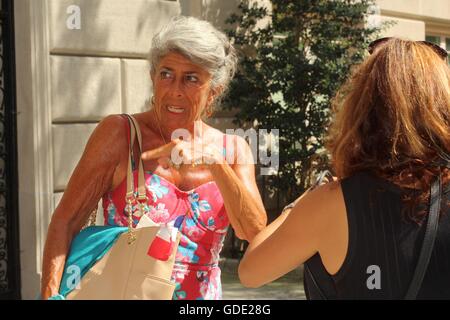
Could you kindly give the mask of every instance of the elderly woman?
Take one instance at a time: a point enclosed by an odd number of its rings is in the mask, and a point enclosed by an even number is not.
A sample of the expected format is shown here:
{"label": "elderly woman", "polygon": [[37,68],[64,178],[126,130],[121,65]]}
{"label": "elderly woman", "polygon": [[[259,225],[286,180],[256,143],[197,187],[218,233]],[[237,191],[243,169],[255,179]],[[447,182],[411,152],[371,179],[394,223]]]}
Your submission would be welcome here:
{"label": "elderly woman", "polygon": [[[173,299],[221,299],[219,256],[229,224],[239,238],[250,241],[266,224],[266,215],[255,180],[254,164],[249,147],[243,138],[226,139],[226,135],[203,122],[202,116],[211,114],[213,106],[225,91],[234,73],[236,61],[235,51],[226,36],[207,22],[190,17],[177,17],[154,36],[149,57],[151,67],[150,72],[154,94],[149,111],[134,115],[141,130],[143,143],[142,150],[149,151],[142,155],[148,200],[146,215],[156,222],[169,222],[182,217],[181,237],[172,278],[177,284]],[[65,192],[52,217],[48,232],[44,253],[41,294],[44,299],[57,294],[67,254],[72,240],[86,222],[92,210],[102,197],[106,225],[126,225],[125,200],[125,186],[129,145],[128,122],[122,115],[110,115],[100,122],[90,138],[83,154],[71,177]],[[183,161],[179,162],[169,156],[176,151]],[[177,132],[184,132],[184,139],[175,139]],[[250,211],[242,210],[242,203],[252,206]],[[204,152],[192,152],[194,140],[196,149]],[[235,161],[239,154],[242,161]],[[186,133],[192,138],[186,140]]]}
{"label": "elderly woman", "polygon": [[[359,67],[336,100],[337,111],[329,139],[329,149],[338,179],[307,192],[298,199],[292,209],[283,213],[254,238],[240,263],[239,274],[242,284],[251,287],[258,287],[274,280],[305,263],[305,290],[309,299],[450,299],[450,265],[449,261],[450,235],[450,71],[447,64],[447,51],[431,43],[410,41],[392,38],[384,38],[372,43],[370,49],[371,55]],[[423,280],[412,275],[427,263],[418,263],[421,250],[428,222],[439,220],[434,246],[428,251],[430,259]],[[437,198],[441,188],[441,211]]]}

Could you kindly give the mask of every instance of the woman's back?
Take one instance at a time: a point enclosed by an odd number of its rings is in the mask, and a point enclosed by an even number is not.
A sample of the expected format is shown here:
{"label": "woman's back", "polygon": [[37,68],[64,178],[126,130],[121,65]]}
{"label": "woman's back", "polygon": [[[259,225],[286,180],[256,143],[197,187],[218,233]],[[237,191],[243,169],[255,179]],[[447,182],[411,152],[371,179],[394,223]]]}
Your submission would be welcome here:
{"label": "woman's back", "polygon": [[[417,203],[427,206],[431,184],[439,176],[445,187],[443,195],[442,212],[436,241],[429,268],[417,298],[450,298],[450,206],[446,203],[450,202],[450,134],[450,70],[447,63],[447,52],[431,43],[390,38],[376,40],[370,47],[370,55],[353,72],[333,100],[333,116],[327,131],[326,146],[330,155],[332,171],[341,183],[334,182],[302,195],[291,210],[284,213],[262,231],[250,245],[240,264],[241,282],[254,287],[272,281],[306,261],[305,286],[308,298],[318,298],[313,279],[308,271],[313,272],[328,298],[383,299],[404,299],[415,270],[424,237],[426,224],[418,225],[411,221],[421,220],[423,210],[418,209],[414,212],[402,212],[405,205]],[[405,202],[402,193],[412,187],[418,188],[414,194],[408,194],[409,200]],[[366,172],[375,172],[377,177],[384,177],[396,185],[372,176]],[[264,259],[272,261],[270,266],[263,265]]]}
{"label": "woman's back", "polygon": [[[349,243],[346,257],[342,266],[335,275],[331,276],[327,273],[318,254],[314,256],[306,262],[307,267],[314,275],[315,280],[328,298],[347,299],[403,299],[411,281],[417,263],[423,240],[426,224],[419,225],[406,219],[402,210],[405,206],[402,197],[403,190],[393,184],[365,172],[361,172],[342,180],[341,185],[346,207],[349,231]],[[441,215],[436,240],[430,262],[420,291],[417,299],[450,299],[450,205],[450,184],[443,188],[441,207]],[[319,298],[312,288],[312,279],[305,272],[305,286],[311,298]],[[428,209],[421,207],[416,210]]]}

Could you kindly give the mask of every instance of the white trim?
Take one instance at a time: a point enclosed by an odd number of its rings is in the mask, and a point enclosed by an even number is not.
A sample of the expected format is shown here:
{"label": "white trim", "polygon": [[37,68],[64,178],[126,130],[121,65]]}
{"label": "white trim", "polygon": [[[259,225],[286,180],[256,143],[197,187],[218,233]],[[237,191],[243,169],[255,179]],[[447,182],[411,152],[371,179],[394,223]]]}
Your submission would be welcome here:
{"label": "white trim", "polygon": [[442,25],[446,26],[450,23],[450,19],[446,19],[435,17],[417,14],[407,13],[409,12],[404,12],[389,10],[381,8],[381,15],[383,16],[387,16],[401,18],[412,20],[423,21],[427,23],[430,23],[438,25]]}
{"label": "white trim", "polygon": [[53,176],[50,98],[48,34],[47,11],[47,0],[20,0],[15,7],[16,47],[17,93],[17,108],[19,193],[20,251],[21,267],[22,299],[35,299],[39,292],[42,263],[42,256],[50,214],[53,210]]}
{"label": "white trim", "polygon": [[35,151],[35,160],[36,176],[35,185],[37,205],[36,206],[36,229],[37,271],[41,275],[42,258],[42,254],[45,242],[46,231],[49,223],[49,218],[54,208],[52,199],[53,193],[53,177],[51,117],[50,89],[50,67],[48,38],[48,4],[47,0],[35,0],[30,1],[32,33],[32,53],[31,57],[32,61],[33,113],[33,131]]}

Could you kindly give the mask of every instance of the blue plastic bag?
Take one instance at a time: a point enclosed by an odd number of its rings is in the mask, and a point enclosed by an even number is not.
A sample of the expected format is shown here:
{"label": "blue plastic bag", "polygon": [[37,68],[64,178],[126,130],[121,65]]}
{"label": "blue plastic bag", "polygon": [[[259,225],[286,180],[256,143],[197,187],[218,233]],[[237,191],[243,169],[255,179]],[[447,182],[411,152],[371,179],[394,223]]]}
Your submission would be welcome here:
{"label": "blue plastic bag", "polygon": [[84,229],[73,239],[69,253],[65,265],[63,274],[60,285],[59,295],[52,297],[55,300],[63,300],[72,290],[76,288],[82,278],[96,262],[102,258],[111,248],[118,239],[120,235],[128,230],[128,227],[108,226],[92,226]]}

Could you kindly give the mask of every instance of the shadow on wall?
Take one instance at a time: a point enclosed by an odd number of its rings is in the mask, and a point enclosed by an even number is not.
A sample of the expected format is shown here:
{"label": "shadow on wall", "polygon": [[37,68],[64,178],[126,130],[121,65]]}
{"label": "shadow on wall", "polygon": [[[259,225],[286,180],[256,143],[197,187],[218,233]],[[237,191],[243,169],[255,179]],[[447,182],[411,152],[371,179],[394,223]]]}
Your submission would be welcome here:
{"label": "shadow on wall", "polygon": [[[53,160],[55,191],[60,192],[55,205],[57,204],[69,178],[74,169],[96,123],[109,114],[142,110],[148,105],[147,96],[136,100],[139,107],[131,106],[132,110],[124,109],[130,95],[141,97],[140,92],[133,92],[148,84],[143,85],[144,80],[150,82],[147,63],[142,73],[135,77],[137,68],[141,68],[141,63],[146,56],[151,44],[152,35],[167,21],[169,17],[180,11],[178,3],[169,1],[145,1],[137,0],[133,8],[131,3],[114,0],[107,3],[112,6],[106,7],[105,1],[86,1],[50,0],[50,9],[54,12],[51,18],[51,89],[52,132],[54,149]],[[81,30],[69,30],[66,26],[66,20],[71,15],[67,13],[68,7],[75,3],[81,8]],[[134,14],[135,18],[128,16],[127,9]]]}
{"label": "shadow on wall", "polygon": [[[81,30],[68,30],[66,23],[71,14],[67,12],[69,6],[74,3],[67,1],[49,1],[49,17],[51,40],[49,44],[50,48],[50,106],[52,117],[52,127],[50,132],[52,136],[53,186],[53,209],[59,203],[70,176],[74,169],[97,122],[113,109],[120,109],[121,98],[120,87],[120,59],[100,58],[101,52],[85,52],[79,48],[92,48],[92,37],[95,37],[95,44],[97,48],[107,47],[108,43],[113,40],[113,35],[106,25],[94,24],[85,22],[89,20],[93,21],[99,14],[101,1],[92,1],[85,6],[83,1],[72,1],[79,4],[81,11]],[[44,224],[46,229],[53,212],[49,212],[48,222]]]}
{"label": "shadow on wall", "polygon": [[[137,26],[136,31],[137,38],[144,36],[148,38],[146,45],[145,52],[148,52],[151,46],[151,40],[154,34],[148,34],[146,35],[142,33],[148,28],[148,24],[159,26],[154,29],[155,33],[168,21],[167,17],[173,15],[173,7],[167,5],[167,2],[172,2],[169,0],[164,1],[154,1],[151,7],[152,11],[149,10],[149,6],[144,1],[141,6],[140,13],[139,19],[138,17],[139,22]],[[174,5],[181,5],[178,3],[174,3]],[[180,12],[180,7],[177,11]],[[157,12],[157,14],[154,13]]]}
{"label": "shadow on wall", "polygon": [[[130,85],[135,85],[134,80],[129,78],[127,72],[136,71],[136,66],[147,57],[153,35],[172,16],[180,12],[180,6],[178,2],[170,1],[151,1],[137,0],[133,3],[116,0],[109,0],[106,6],[105,1],[77,0],[81,11],[81,30],[70,30],[66,29],[67,9],[73,1],[63,0],[50,0],[51,9],[57,11],[52,20],[51,30],[52,36],[52,63],[56,64],[52,70],[52,110],[54,122],[95,122],[112,113],[120,113],[124,108],[131,94],[140,97],[138,93],[125,90]],[[141,79],[139,74],[139,81],[150,81],[146,64],[145,78]],[[144,106],[145,100],[138,104]],[[131,109],[143,109],[134,107]]]}
{"label": "shadow on wall", "polygon": [[237,11],[240,0],[230,0],[226,1],[214,0],[206,0],[207,6],[204,7],[202,14],[202,18],[209,21],[215,26],[222,30],[229,28],[231,27],[225,23],[226,19],[233,13]]}
{"label": "shadow on wall", "polygon": [[[56,26],[52,25],[55,30],[51,30],[57,52],[65,55],[59,56],[52,55],[51,60],[52,65],[51,72],[52,109],[53,119],[64,121],[99,121],[108,111],[110,105],[121,91],[117,92],[117,83],[113,82],[115,72],[120,72],[120,69],[108,68],[108,64],[113,62],[113,59],[108,59],[104,72],[93,72],[98,64],[105,60],[96,57],[88,58],[77,58],[77,56],[98,56],[102,52],[82,52],[79,48],[92,48],[92,38],[95,37],[95,48],[106,48],[113,36],[106,25],[97,24],[87,23],[88,20],[94,21],[100,12],[101,1],[92,1],[84,8],[85,2],[80,1],[82,26],[80,30],[67,30],[65,21],[69,16],[66,10],[71,3],[60,5],[53,1],[53,8],[57,8],[57,21],[63,30],[58,30]],[[73,37],[78,43],[72,46],[66,40]],[[83,28],[89,25],[89,30]],[[119,60],[116,65],[120,65]]]}
{"label": "shadow on wall", "polygon": [[221,0],[180,0],[181,14],[187,16],[192,16],[209,21],[215,26],[221,30],[224,30],[230,26],[226,25],[225,21],[232,13],[237,11],[238,6],[241,1],[239,0],[229,0],[225,1]]}

